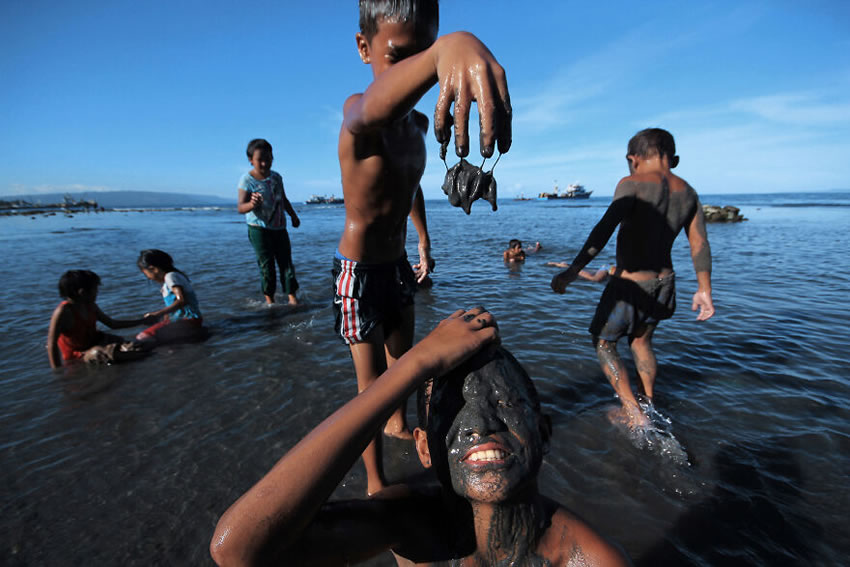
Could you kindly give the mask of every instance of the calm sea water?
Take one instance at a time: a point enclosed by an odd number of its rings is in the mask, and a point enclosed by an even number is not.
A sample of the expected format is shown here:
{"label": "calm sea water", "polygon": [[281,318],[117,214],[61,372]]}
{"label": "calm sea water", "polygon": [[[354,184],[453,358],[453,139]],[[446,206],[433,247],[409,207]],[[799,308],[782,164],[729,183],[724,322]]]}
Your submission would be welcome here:
{"label": "calm sea water", "polygon": [[[0,521],[0,563],[11,565],[209,565],[208,543],[219,514],[313,426],[357,391],[347,347],[333,336],[330,264],[343,219],[342,207],[300,205],[302,228],[290,231],[304,307],[264,308],[244,220],[232,210],[128,212],[68,216],[0,218],[3,265],[0,325],[0,483],[3,511]],[[570,260],[608,204],[606,197],[580,202],[501,202],[497,213],[477,202],[470,217],[441,200],[427,203],[436,264],[435,286],[417,295],[417,338],[458,307],[484,305],[498,317],[504,341],[535,379],[556,431],[540,480],[542,490],[586,518],[625,548],[638,565],[843,565],[850,552],[848,473],[850,466],[850,301],[850,274],[846,232],[850,224],[850,193],[703,196],[704,203],[739,205],[748,222],[710,226],[716,317],[698,324],[688,307],[696,285],[684,235],[673,248],[680,308],[655,334],[659,368],[655,401],[687,455],[687,465],[654,447],[638,448],[606,419],[606,410],[617,403],[596,362],[586,329],[603,287],[578,281],[561,297],[548,290],[554,270],[543,265],[548,260]],[[67,269],[87,267],[103,277],[98,305],[111,317],[134,317],[160,306],[158,291],[134,266],[139,249],[164,248],[192,279],[212,334],[205,343],[168,347],[137,363],[54,374],[49,370],[44,345],[59,276]],[[505,268],[500,255],[511,237],[545,246],[516,271]],[[365,474],[358,462],[338,491],[338,496],[357,496],[365,492]],[[613,238],[599,262],[614,260]],[[386,555],[371,565],[393,565]],[[411,229],[409,252],[415,253],[415,235]]]}

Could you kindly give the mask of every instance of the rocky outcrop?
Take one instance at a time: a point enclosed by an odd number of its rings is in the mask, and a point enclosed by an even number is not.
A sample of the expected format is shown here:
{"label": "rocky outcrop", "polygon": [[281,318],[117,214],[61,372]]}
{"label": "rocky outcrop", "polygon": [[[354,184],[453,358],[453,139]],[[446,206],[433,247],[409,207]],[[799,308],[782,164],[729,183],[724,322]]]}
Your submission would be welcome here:
{"label": "rocky outcrop", "polygon": [[726,206],[722,207],[710,205],[703,205],[703,209],[706,222],[739,222],[747,220],[744,216],[740,214],[740,209],[732,206]]}

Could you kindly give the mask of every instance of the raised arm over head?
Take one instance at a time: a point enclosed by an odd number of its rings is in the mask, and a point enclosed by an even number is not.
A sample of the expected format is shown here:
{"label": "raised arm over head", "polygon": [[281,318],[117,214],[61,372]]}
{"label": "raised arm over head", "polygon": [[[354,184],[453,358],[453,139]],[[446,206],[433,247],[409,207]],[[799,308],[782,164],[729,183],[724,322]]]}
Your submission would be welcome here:
{"label": "raised arm over head", "polygon": [[[233,504],[220,519],[210,545],[211,554],[219,565],[268,564],[272,558],[283,557],[314,529],[313,522],[323,504],[392,412],[425,380],[443,374],[470,357],[486,345],[498,341],[498,330],[494,317],[481,307],[466,311],[459,309],[404,355],[377,379],[373,385],[347,403],[319,425],[284,456],[264,477]],[[347,525],[321,526],[329,538],[324,547],[337,550],[341,561],[350,555],[351,547],[373,549],[390,543],[381,529],[387,522],[379,519],[369,536],[372,542],[352,542],[350,533],[364,533],[366,529],[352,532]],[[330,518],[355,525],[370,519],[343,514]],[[307,550],[299,549],[300,564],[314,564]],[[327,558],[328,551],[316,550],[317,554]]]}

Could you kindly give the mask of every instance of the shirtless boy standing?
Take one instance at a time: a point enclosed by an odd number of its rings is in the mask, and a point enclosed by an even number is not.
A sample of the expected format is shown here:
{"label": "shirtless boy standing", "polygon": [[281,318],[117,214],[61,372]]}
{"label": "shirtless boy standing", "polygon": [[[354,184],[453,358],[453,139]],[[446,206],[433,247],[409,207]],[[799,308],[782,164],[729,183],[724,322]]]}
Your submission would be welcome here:
{"label": "shirtless boy standing", "polygon": [[708,320],[715,313],[711,293],[711,256],[702,207],[695,191],[686,181],[670,172],[678,163],[673,136],[663,129],[651,128],[640,131],[629,141],[627,153],[630,175],[619,182],[611,204],[568,269],[553,277],[551,288],[557,293],[564,293],[566,287],[604,247],[618,225],[616,269],[602,295],[590,327],[599,361],[603,371],[619,397],[622,405],[618,419],[633,427],[649,426],[649,420],[640,407],[629,382],[628,373],[616,349],[616,343],[623,336],[627,336],[647,402],[652,403],[657,364],[651,345],[652,334],[659,322],[672,316],[675,309],[675,290],[671,251],[674,240],[683,227],[686,231],[699,287],[692,300],[692,310],[699,310],[697,321]]}
{"label": "shirtless boy standing", "polygon": [[[374,80],[365,92],[346,99],[338,149],[346,211],[345,225],[334,260],[334,298],[336,330],[350,347],[360,392],[368,388],[383,371],[411,347],[414,329],[413,297],[417,281],[421,282],[433,268],[420,180],[425,166],[425,139],[429,120],[412,107],[439,80],[440,95],[435,114],[435,131],[438,142],[448,141],[454,123],[457,155],[468,155],[467,121],[471,101],[477,101],[481,122],[481,154],[490,157],[498,140],[499,151],[506,152],[510,145],[510,105],[504,72],[487,48],[471,34],[460,32],[437,38],[438,10],[437,0],[360,0],[360,33],[355,34],[358,51],[363,62],[371,66]],[[363,453],[367,474],[367,491],[370,495],[384,488],[379,432]],[[388,419],[383,432],[391,436],[411,438],[406,421],[406,399]],[[409,215],[419,235],[419,263],[411,268],[405,254],[406,222]],[[453,118],[449,110],[455,104]]]}

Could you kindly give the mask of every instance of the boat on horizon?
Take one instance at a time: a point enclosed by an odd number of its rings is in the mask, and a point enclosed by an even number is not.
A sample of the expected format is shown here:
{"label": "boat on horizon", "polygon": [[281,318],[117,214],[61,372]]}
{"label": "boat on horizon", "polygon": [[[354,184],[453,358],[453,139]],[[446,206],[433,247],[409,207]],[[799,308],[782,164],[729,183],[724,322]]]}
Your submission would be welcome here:
{"label": "boat on horizon", "polygon": [[335,195],[327,196],[322,196],[313,194],[309,199],[305,201],[305,204],[343,204],[345,200],[341,197],[336,197]]}
{"label": "boat on horizon", "polygon": [[570,184],[565,191],[560,191],[556,184],[553,192],[541,192],[538,196],[538,200],[571,199],[586,199],[590,197],[593,191],[586,190],[582,184]]}

